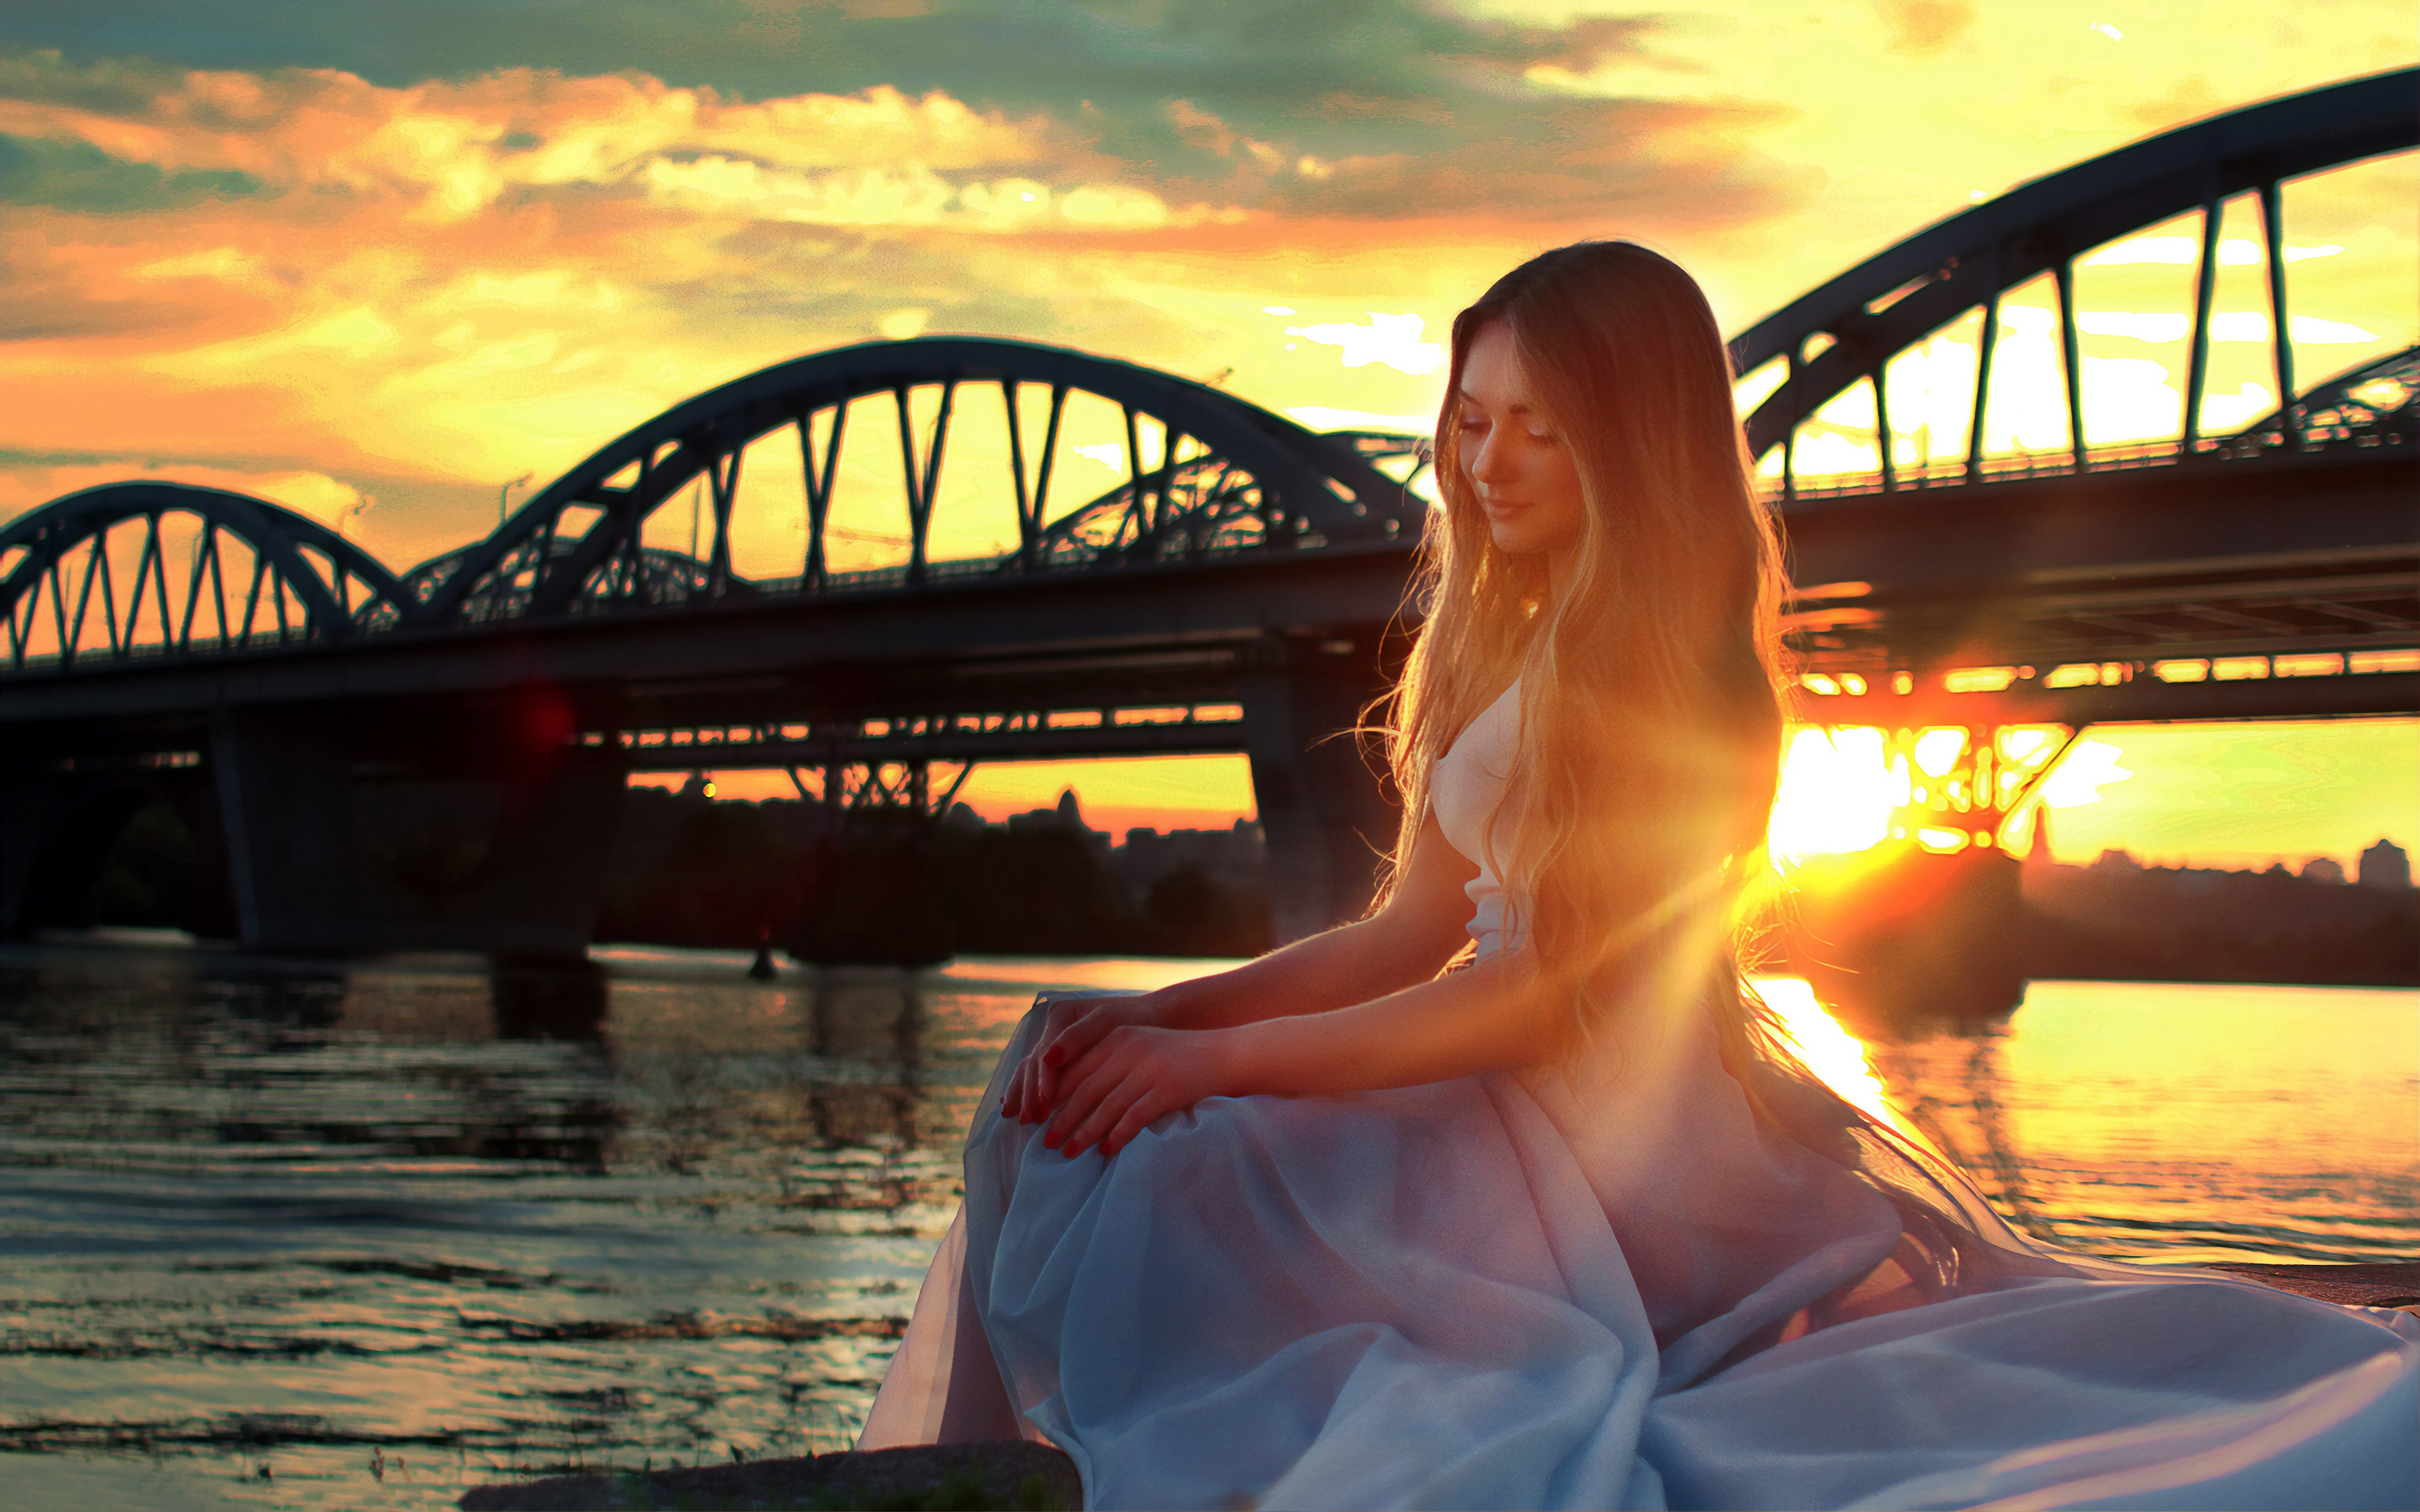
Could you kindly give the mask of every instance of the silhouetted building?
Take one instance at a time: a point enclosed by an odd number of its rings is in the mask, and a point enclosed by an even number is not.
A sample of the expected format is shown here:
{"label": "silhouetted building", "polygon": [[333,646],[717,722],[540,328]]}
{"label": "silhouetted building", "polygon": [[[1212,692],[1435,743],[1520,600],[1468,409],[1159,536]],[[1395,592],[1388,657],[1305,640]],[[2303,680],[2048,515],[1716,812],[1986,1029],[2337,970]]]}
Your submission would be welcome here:
{"label": "silhouetted building", "polygon": [[1181,829],[1163,834],[1153,828],[1129,828],[1124,842],[1109,857],[1110,870],[1134,902],[1140,903],[1156,885],[1182,869],[1190,867],[1222,887],[1245,891],[1264,889],[1267,883],[1266,850],[1260,825],[1240,818],[1229,829]]}
{"label": "silhouetted building", "polygon": [[2312,858],[2304,865],[2299,874],[2305,881],[2332,885],[2343,885],[2347,880],[2342,865],[2331,857],[2320,856]]}
{"label": "silhouetted building", "polygon": [[1020,837],[1047,833],[1064,833],[1079,837],[1096,860],[1106,862],[1112,845],[1109,834],[1091,829],[1081,815],[1078,797],[1072,788],[1063,789],[1054,808],[1032,810],[1011,816],[1006,823],[1010,835]]}
{"label": "silhouetted building", "polygon": [[2376,844],[2361,854],[2358,865],[2358,881],[2361,886],[2382,888],[2409,888],[2412,886],[2411,862],[2408,853],[2382,837]]}

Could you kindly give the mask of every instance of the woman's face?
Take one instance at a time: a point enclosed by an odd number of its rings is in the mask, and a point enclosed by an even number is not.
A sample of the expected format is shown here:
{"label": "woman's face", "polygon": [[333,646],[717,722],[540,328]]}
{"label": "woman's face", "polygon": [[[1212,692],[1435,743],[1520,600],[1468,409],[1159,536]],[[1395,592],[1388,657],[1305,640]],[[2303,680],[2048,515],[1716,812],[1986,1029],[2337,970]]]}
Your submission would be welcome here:
{"label": "woman's face", "polygon": [[1464,364],[1459,395],[1460,460],[1469,485],[1486,517],[1494,545],[1510,554],[1559,553],[1576,544],[1581,532],[1584,506],[1579,477],[1571,453],[1551,430],[1516,355],[1508,326],[1498,319],[1482,327],[1473,338]]}

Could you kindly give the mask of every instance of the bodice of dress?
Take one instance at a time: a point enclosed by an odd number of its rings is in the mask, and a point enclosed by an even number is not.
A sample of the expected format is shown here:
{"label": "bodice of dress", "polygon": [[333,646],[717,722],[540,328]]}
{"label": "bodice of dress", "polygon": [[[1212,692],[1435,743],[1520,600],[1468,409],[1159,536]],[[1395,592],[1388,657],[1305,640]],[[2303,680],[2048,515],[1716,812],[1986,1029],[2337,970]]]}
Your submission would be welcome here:
{"label": "bodice of dress", "polygon": [[[1448,843],[1481,870],[1465,889],[1475,910],[1466,928],[1481,959],[1519,941],[1522,932],[1517,901],[1509,899],[1496,862],[1510,844],[1509,825],[1497,825],[1498,813],[1517,748],[1521,720],[1520,686],[1517,679],[1465,730],[1435,764],[1430,781],[1430,807]],[[1486,833],[1490,825],[1498,825],[1494,845],[1487,843]]]}
{"label": "bodice of dress", "polygon": [[[1850,1240],[1853,1249],[1886,1250],[1899,1228],[1895,1212],[1872,1189],[1757,1118],[1741,1085],[1724,1069],[1710,1020],[1694,1004],[1641,998],[1606,1016],[1589,1048],[1571,1063],[1530,1069],[1519,1077],[1573,1149],[1599,1202],[1621,1234],[1652,1321],[1666,1343],[1730,1306],[1770,1278],[1823,1246]],[[1481,958],[1522,943],[1523,901],[1503,876],[1515,838],[1509,816],[1498,812],[1518,752],[1523,719],[1517,681],[1474,719],[1432,769],[1430,806],[1445,839],[1480,871],[1466,889],[1474,908],[1467,927]]]}

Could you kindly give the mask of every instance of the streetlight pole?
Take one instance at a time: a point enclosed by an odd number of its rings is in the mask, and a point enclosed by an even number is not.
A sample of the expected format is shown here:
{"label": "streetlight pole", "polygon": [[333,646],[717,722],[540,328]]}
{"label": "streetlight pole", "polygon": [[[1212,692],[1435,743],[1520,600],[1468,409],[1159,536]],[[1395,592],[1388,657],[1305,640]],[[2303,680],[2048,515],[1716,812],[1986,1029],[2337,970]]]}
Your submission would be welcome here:
{"label": "streetlight pole", "polygon": [[525,472],[518,477],[504,484],[500,491],[498,525],[501,529],[507,517],[507,499],[512,488],[528,485],[534,475],[530,472]]}

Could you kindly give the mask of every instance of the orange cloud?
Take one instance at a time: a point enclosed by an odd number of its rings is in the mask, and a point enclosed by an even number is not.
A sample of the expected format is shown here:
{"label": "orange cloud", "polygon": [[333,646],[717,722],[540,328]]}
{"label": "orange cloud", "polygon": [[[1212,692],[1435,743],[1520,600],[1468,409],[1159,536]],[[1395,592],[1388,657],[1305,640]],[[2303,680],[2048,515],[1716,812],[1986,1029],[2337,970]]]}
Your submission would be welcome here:
{"label": "orange cloud", "polygon": [[324,473],[310,471],[267,472],[175,463],[131,467],[121,463],[100,464],[80,462],[22,466],[0,472],[0,517],[12,515],[59,496],[107,484],[130,481],[165,481],[247,494],[271,501],[343,533],[350,534],[355,518],[374,506],[376,498]]}
{"label": "orange cloud", "polygon": [[1888,29],[1887,51],[1916,58],[1934,55],[1952,45],[1974,25],[1978,15],[1972,0],[1876,0],[1876,8]]}
{"label": "orange cloud", "polygon": [[[287,69],[266,75],[194,71],[159,89],[138,113],[111,113],[72,102],[0,98],[0,132],[81,143],[118,159],[169,169],[240,171],[275,192],[331,192],[410,203],[413,218],[440,224],[482,213],[517,192],[599,187],[639,196],[671,188],[744,203],[809,185],[842,210],[856,197],[870,202],[876,224],[892,220],[893,182],[913,186],[908,197],[951,205],[961,183],[1001,169],[1050,168],[1080,189],[1118,169],[1042,117],[1015,122],[997,112],[979,112],[938,90],[914,100],[886,85],[845,96],[814,94],[754,102],[724,99],[712,89],[673,87],[639,72],[575,79],[535,69],[507,69],[472,79],[386,89],[335,69]],[[871,184],[860,193],[835,193],[833,185]]]}

